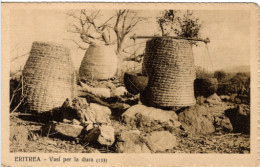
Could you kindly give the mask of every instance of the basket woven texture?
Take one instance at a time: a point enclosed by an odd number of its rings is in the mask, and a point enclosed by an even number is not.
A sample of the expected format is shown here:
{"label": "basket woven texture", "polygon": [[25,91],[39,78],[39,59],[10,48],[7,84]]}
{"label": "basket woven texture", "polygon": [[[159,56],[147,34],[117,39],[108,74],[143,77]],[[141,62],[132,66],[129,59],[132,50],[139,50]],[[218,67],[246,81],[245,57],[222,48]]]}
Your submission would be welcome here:
{"label": "basket woven texture", "polygon": [[118,60],[117,56],[115,52],[111,46],[103,45],[90,45],[81,63],[81,65],[79,71],[79,75],[80,79],[84,79],[88,81],[91,80],[104,80],[112,78],[116,74],[117,70],[117,66]]}
{"label": "basket woven texture", "polygon": [[148,77],[146,76],[141,76],[125,73],[124,76],[124,84],[127,90],[134,95],[135,95],[143,91],[144,91],[144,90],[148,83]]}
{"label": "basket woven texture", "polygon": [[149,81],[147,86],[145,90],[141,93],[140,98],[143,103],[151,106],[160,107],[181,107],[195,105],[194,88],[193,84],[195,77],[195,68],[191,45],[188,40],[180,40],[165,38],[156,38],[149,40],[146,44],[146,54],[144,58],[143,67],[143,73],[147,73],[149,77]]}
{"label": "basket woven texture", "polygon": [[40,113],[52,110],[53,108],[60,107],[67,98],[73,98],[76,94],[76,76],[75,72],[70,55],[69,50],[61,45],[55,43],[45,42],[33,42],[29,57],[26,63],[23,72],[25,89],[25,106],[28,111]]}

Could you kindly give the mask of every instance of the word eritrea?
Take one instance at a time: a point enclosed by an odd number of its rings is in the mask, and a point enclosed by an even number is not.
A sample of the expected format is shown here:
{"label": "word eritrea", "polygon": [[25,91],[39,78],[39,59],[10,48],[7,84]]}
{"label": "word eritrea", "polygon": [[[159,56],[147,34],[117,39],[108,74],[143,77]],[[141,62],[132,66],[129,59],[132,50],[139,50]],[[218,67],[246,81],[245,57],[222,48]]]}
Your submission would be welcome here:
{"label": "word eritrea", "polygon": [[35,157],[23,156],[15,156],[15,162],[40,162],[41,161],[40,157],[36,157],[35,155]]}

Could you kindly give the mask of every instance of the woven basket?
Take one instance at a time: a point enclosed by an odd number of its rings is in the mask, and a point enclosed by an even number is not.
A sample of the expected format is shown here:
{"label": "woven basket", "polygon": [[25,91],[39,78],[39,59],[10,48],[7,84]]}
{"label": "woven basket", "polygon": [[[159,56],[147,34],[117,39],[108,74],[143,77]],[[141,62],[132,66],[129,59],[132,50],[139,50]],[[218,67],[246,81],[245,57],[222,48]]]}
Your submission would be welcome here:
{"label": "woven basket", "polygon": [[104,80],[112,78],[116,74],[117,70],[117,67],[118,59],[116,54],[112,47],[105,45],[90,45],[81,63],[81,65],[79,71],[79,75],[80,79],[83,79],[88,81],[91,80]]}
{"label": "woven basket", "polygon": [[124,75],[124,84],[128,92],[129,92],[134,95],[136,95],[141,92],[144,91],[144,90],[148,83],[148,78],[147,76],[137,75],[126,73]]}
{"label": "woven basket", "polygon": [[141,93],[140,97],[142,102],[147,105],[158,107],[179,107],[190,106],[195,104],[194,91],[194,87],[193,85],[195,77],[195,68],[191,45],[189,41],[185,40],[180,40],[165,38],[154,38],[146,42],[146,53],[144,58],[143,67],[143,73],[147,73],[149,77],[149,81],[147,86],[145,90]]}
{"label": "woven basket", "polygon": [[196,78],[194,84],[195,96],[202,96],[207,97],[212,95],[217,92],[218,86],[218,80],[215,78],[209,78],[205,79],[201,78]]}
{"label": "woven basket", "polygon": [[60,107],[67,98],[73,98],[76,94],[76,76],[75,72],[70,55],[69,50],[61,45],[55,43],[45,42],[33,42],[29,57],[26,63],[23,71],[25,96],[25,105],[27,110],[32,112],[36,111],[38,113],[46,112],[52,110],[53,108]]}

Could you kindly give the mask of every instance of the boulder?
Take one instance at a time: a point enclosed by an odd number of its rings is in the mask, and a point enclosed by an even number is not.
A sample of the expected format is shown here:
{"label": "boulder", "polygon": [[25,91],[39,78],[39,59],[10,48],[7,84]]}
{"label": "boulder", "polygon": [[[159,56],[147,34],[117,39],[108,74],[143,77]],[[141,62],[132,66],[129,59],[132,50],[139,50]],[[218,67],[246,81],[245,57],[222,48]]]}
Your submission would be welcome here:
{"label": "boulder", "polygon": [[98,97],[103,98],[110,98],[111,96],[111,89],[109,88],[93,87],[89,86],[86,84],[82,82],[80,82],[80,83],[82,87],[81,89],[80,87],[80,91],[81,91],[85,92],[84,91],[92,94]]}
{"label": "boulder", "polygon": [[68,120],[72,121],[74,119],[80,120],[81,123],[84,123],[85,121],[84,113],[86,110],[86,109],[88,106],[87,100],[84,98],[76,98],[72,99],[72,100],[68,98],[63,104],[60,110],[62,114],[62,120]]}
{"label": "boulder", "polygon": [[197,96],[196,99],[196,103],[200,105],[203,105],[205,102],[206,98],[202,96]]}
{"label": "boulder", "polygon": [[235,100],[237,96],[237,94],[231,94],[230,97],[231,102],[234,102],[235,104]]}
{"label": "boulder", "polygon": [[143,139],[147,145],[149,149],[153,152],[165,152],[167,150],[173,149],[174,146],[175,148],[177,141],[176,143],[176,138],[174,134],[173,134],[168,131],[154,131],[147,135],[146,135],[145,139]]}
{"label": "boulder", "polygon": [[116,149],[116,152],[121,153],[149,153],[151,152],[145,143],[142,142],[141,136],[141,132],[138,130],[131,130],[127,131],[124,131],[120,133],[118,137],[117,142],[115,145]]}
{"label": "boulder", "polygon": [[62,123],[58,123],[57,125],[56,123],[55,130],[56,131],[66,136],[73,137],[78,137],[80,135],[83,128],[83,126],[78,125],[66,124]]}
{"label": "boulder", "polygon": [[23,145],[28,141],[29,131],[23,126],[11,126],[10,129],[10,141],[14,141],[18,142],[22,145]]}
{"label": "boulder", "polygon": [[187,131],[193,134],[206,134],[213,133],[215,130],[215,128],[213,124],[214,120],[214,119],[207,107],[199,105],[195,105],[185,109],[181,112],[178,114],[179,120],[181,123],[181,124],[185,131]]}
{"label": "boulder", "polygon": [[77,119],[73,119],[72,122],[73,125],[80,125],[81,124]]}
{"label": "boulder", "polygon": [[220,104],[222,101],[219,96],[215,93],[213,95],[209,96],[206,100],[207,103],[214,104]]}
{"label": "boulder", "polygon": [[109,124],[111,123],[110,119],[111,111],[108,107],[95,103],[90,103],[88,107],[87,106],[87,110],[84,113],[85,117],[87,121],[87,122],[98,123],[105,124]]}
{"label": "boulder", "polygon": [[242,105],[238,105],[234,108],[229,109],[225,111],[225,115],[229,118],[231,123],[233,127],[233,132],[249,133],[250,131],[250,107],[248,105],[244,105],[240,104]]}
{"label": "boulder", "polygon": [[222,129],[223,130],[228,132],[232,132],[233,131],[233,127],[229,119],[227,118],[226,118],[222,120],[220,125]]}
{"label": "boulder", "polygon": [[73,122],[73,124],[77,124],[86,125],[95,123],[102,124],[109,124],[111,123],[110,119],[111,111],[108,107],[95,103],[92,103],[88,104],[85,98],[74,98],[73,100],[67,99],[64,103],[61,108],[62,116],[62,120],[66,120],[66,122],[70,122],[69,121]]}
{"label": "boulder", "polygon": [[115,88],[113,92],[113,96],[118,97],[125,96],[128,92],[124,86],[120,86],[120,87]]}
{"label": "boulder", "polygon": [[92,130],[83,137],[83,141],[84,140],[90,143],[94,143],[98,142],[99,144],[104,145],[110,146],[114,143],[115,139],[114,132],[114,128],[110,126],[105,125],[101,125],[101,126],[93,128]]}
{"label": "boulder", "polygon": [[176,146],[176,136],[168,131],[154,131],[150,133],[145,133],[138,130],[130,130],[128,131],[124,131],[120,133],[118,138],[117,139],[117,143],[115,144],[116,150],[116,152],[123,153],[143,153],[160,152],[164,152],[167,150],[174,149],[172,148]]}
{"label": "boulder", "polygon": [[83,129],[83,126],[77,125],[75,125],[53,121],[48,123],[43,126],[42,127],[42,134],[47,136],[53,132],[57,132],[63,135],[70,137],[74,137],[74,138],[78,137],[81,133]]}
{"label": "boulder", "polygon": [[178,117],[176,113],[173,111],[164,110],[152,107],[148,107],[140,104],[138,104],[131,107],[122,114],[122,119],[123,123],[125,123],[127,127],[136,128],[137,128],[141,131],[148,132],[155,131],[161,129],[168,130],[172,130],[181,126],[180,122],[178,121]]}
{"label": "boulder", "polygon": [[231,132],[233,131],[233,127],[229,119],[230,118],[228,118],[224,116],[215,116],[214,123],[214,127],[215,125],[216,130],[222,130],[227,132]]}
{"label": "boulder", "polygon": [[219,96],[222,101],[229,101],[230,100],[230,96],[226,95],[222,95],[220,96]]}

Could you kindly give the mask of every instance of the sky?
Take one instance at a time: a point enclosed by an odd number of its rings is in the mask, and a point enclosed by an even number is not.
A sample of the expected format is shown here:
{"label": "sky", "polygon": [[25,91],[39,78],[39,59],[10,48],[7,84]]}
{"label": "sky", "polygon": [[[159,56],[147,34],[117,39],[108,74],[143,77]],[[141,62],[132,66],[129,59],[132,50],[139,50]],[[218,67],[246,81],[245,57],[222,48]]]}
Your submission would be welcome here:
{"label": "sky", "polygon": [[[248,11],[238,10],[199,10],[194,12],[194,16],[198,17],[202,22],[201,38],[210,38],[210,42],[206,48],[205,43],[200,43],[198,47],[193,47],[193,53],[195,60],[195,65],[204,67],[210,71],[235,67],[240,66],[250,66],[250,14]],[[16,57],[24,54],[29,53],[33,41],[51,41],[61,43],[70,48],[73,62],[76,69],[79,68],[82,59],[84,55],[85,51],[78,48],[70,39],[80,41],[78,34],[68,32],[69,23],[71,23],[72,19],[65,14],[69,11],[61,10],[20,10],[12,10],[10,17],[10,37],[12,41],[10,45],[11,49],[11,72],[23,67],[23,64],[27,61],[28,55],[22,57],[18,59],[12,60]],[[137,11],[139,15],[148,19],[137,26],[134,32],[137,35],[153,35],[159,32],[158,26],[156,22],[156,18],[160,13],[160,11],[150,10]],[[103,12],[105,18],[110,16],[116,11],[112,10],[107,10]],[[134,42],[128,38],[134,33],[127,36],[126,45],[130,45]],[[81,43],[83,45],[88,48],[88,45]],[[141,40],[140,40],[140,42],[146,42]]]}

